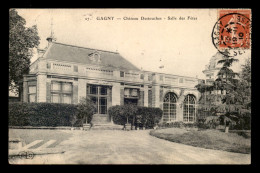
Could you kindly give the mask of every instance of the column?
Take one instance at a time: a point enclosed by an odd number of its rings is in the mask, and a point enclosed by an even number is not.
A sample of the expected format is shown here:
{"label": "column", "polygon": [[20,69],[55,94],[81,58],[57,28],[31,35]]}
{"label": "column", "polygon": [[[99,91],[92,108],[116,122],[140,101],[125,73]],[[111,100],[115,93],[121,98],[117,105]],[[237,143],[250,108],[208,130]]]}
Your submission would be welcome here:
{"label": "column", "polygon": [[46,90],[47,92],[46,85],[46,80],[47,78],[45,74],[38,74],[37,79],[37,102],[46,102]]}
{"label": "column", "polygon": [[73,104],[77,104],[78,102],[78,82],[75,82],[74,80],[73,85],[73,98],[72,102]]}
{"label": "column", "polygon": [[184,92],[179,93],[183,95],[180,95],[177,101],[176,108],[176,115],[177,113],[176,120],[179,121],[183,121],[183,112],[184,106],[183,102],[185,97],[184,94]]}
{"label": "column", "polygon": [[147,107],[148,107],[148,86],[146,85],[144,85],[144,106]]}
{"label": "column", "polygon": [[112,90],[112,106],[119,105],[120,105],[120,83],[113,83]]}
{"label": "column", "polygon": [[121,87],[120,90],[120,105],[124,105],[124,87]]}
{"label": "column", "polygon": [[159,85],[155,85],[153,86],[152,87],[152,107],[159,107],[160,105],[160,86]]}
{"label": "column", "polygon": [[21,101],[25,102],[28,102],[28,83],[27,78],[28,77],[24,76],[23,83],[23,100]]}
{"label": "column", "polygon": [[78,101],[79,103],[81,98],[86,98],[87,95],[86,90],[87,90],[86,87],[87,87],[86,80],[84,79],[80,79],[79,77],[78,82]]}
{"label": "column", "polygon": [[183,121],[183,111],[184,105],[178,102],[177,101],[176,108],[176,121]]}
{"label": "column", "polygon": [[144,106],[144,91],[142,90],[140,90],[140,96],[138,100],[138,106]]}

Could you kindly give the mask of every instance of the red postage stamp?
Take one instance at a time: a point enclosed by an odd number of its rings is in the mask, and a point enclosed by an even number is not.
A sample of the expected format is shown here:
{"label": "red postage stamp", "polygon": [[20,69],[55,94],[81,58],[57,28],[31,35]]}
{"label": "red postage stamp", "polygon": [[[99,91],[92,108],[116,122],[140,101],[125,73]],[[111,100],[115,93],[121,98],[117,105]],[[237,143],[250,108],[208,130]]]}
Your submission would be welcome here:
{"label": "red postage stamp", "polygon": [[245,50],[250,49],[251,40],[250,36],[251,32],[251,10],[249,9],[243,9],[235,10],[230,9],[226,10],[218,10],[218,18],[219,18],[214,27],[212,33],[212,40],[214,45],[218,50],[221,53],[227,56],[235,56],[243,54]]}

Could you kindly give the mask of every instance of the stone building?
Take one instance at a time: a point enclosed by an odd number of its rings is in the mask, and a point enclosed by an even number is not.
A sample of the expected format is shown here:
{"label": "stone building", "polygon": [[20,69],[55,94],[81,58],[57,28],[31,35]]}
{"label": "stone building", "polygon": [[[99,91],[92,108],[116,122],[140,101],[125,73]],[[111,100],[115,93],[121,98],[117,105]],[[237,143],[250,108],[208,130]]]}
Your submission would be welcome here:
{"label": "stone building", "polygon": [[208,84],[213,84],[213,83],[218,77],[218,73],[222,66],[222,64],[219,64],[218,61],[223,59],[223,55],[219,52],[216,53],[216,54],[212,56],[209,63],[205,66],[205,70],[203,70],[204,75],[205,73],[206,79],[205,83]]}
{"label": "stone building", "polygon": [[24,76],[23,87],[23,102],[41,102],[60,103],[77,104],[82,97],[90,97],[96,106],[95,113],[93,119],[97,119],[102,123],[111,121],[107,111],[109,107],[116,105],[122,105],[132,103],[140,106],[153,107],[159,107],[164,111],[162,121],[182,121],[186,123],[194,123],[196,116],[196,104],[200,95],[194,86],[198,84],[199,79],[191,77],[160,73],[140,70],[124,58],[117,52],[113,52],[70,45],[54,42],[49,38],[49,46],[44,50],[38,50],[39,58],[31,64],[29,74]]}

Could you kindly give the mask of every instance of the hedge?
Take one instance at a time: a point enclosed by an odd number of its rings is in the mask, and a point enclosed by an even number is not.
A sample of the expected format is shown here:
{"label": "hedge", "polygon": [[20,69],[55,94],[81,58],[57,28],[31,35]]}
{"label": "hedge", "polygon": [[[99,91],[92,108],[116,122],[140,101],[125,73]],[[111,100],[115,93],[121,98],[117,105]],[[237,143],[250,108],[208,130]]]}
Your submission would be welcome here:
{"label": "hedge", "polygon": [[115,124],[124,125],[128,122],[127,121],[133,126],[136,126],[148,128],[152,128],[161,120],[163,112],[160,108],[142,107],[134,105],[128,104],[129,105],[125,105],[119,106],[120,105],[110,107],[108,110],[108,114],[112,117],[113,121]]}
{"label": "hedge", "polygon": [[79,112],[78,105],[69,104],[51,103],[29,103],[21,102],[11,103],[10,101],[9,106],[9,126],[53,126],[51,127],[58,126],[72,126],[76,124],[74,123],[78,124],[75,126],[79,126],[83,124],[76,123],[79,121],[81,122],[83,120],[79,120],[77,114],[78,116]]}

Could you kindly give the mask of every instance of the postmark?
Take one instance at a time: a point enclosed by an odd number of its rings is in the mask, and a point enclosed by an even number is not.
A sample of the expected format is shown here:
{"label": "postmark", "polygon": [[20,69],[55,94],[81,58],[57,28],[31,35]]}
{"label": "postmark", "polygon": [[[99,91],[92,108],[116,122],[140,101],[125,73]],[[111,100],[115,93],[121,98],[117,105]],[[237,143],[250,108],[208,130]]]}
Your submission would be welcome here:
{"label": "postmark", "polygon": [[212,35],[212,41],[217,50],[224,55],[230,57],[241,55],[246,51],[250,49],[251,43],[251,35],[250,37],[251,31],[250,10],[246,10],[248,11],[243,11],[243,14],[239,13],[239,11],[230,13],[226,10],[225,13],[220,13],[220,18],[219,19],[215,24],[213,28]]}

